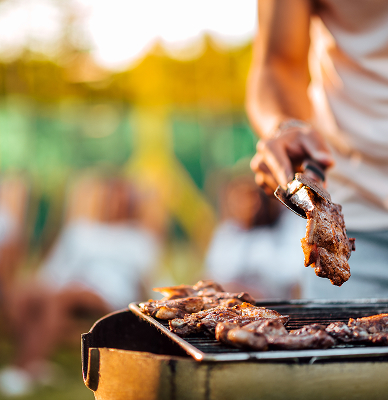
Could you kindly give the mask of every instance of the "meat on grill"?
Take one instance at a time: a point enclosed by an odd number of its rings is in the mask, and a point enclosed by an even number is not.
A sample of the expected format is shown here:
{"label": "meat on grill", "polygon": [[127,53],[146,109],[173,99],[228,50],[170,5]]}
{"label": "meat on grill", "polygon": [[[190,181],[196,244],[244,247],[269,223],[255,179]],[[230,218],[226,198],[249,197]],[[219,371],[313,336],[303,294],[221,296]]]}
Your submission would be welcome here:
{"label": "meat on grill", "polygon": [[298,334],[294,334],[290,332],[288,335],[284,335],[277,337],[269,337],[270,346],[271,344],[275,349],[290,350],[317,349],[324,349],[329,348],[335,345],[335,340],[327,333],[323,330],[318,329],[314,331],[306,331],[302,333]]}
{"label": "meat on grill", "polygon": [[290,331],[290,334],[294,335],[313,334],[319,331],[325,330],[325,326],[321,324],[312,324],[308,325],[305,325],[301,328],[293,330]]}
{"label": "meat on grill", "polygon": [[326,332],[330,334],[335,340],[339,342],[348,343],[354,340],[355,340],[355,338],[353,334],[353,330],[346,324],[343,322],[334,322],[332,323],[325,328]]}
{"label": "meat on grill", "polygon": [[195,313],[201,310],[204,306],[204,302],[203,298],[199,297],[185,297],[185,298],[170,300],[161,300],[157,301],[153,300],[139,304],[139,307],[143,313],[147,314],[155,318],[166,320],[177,318],[181,318],[188,314]]}
{"label": "meat on grill", "polygon": [[356,319],[350,319],[348,325],[343,322],[334,322],[326,327],[320,324],[305,325],[301,328],[287,332],[282,322],[277,319],[272,319],[260,320],[241,326],[228,322],[221,322],[217,324],[215,332],[216,338],[221,342],[239,348],[244,348],[259,351],[271,349],[278,350],[326,349],[340,343],[387,346],[388,344],[388,314],[375,315],[375,316]]}
{"label": "meat on grill", "polygon": [[340,343],[345,343],[381,345],[388,345],[388,314],[381,314],[372,316],[354,319],[350,317],[348,324],[341,322],[335,322],[330,324],[326,329],[327,332]]}
{"label": "meat on grill", "polygon": [[232,307],[220,306],[206,310],[201,311],[194,314],[187,315],[182,318],[173,319],[169,322],[170,330],[181,336],[187,336],[191,334],[205,333],[213,335],[215,334],[215,328],[219,322],[225,322],[232,323],[236,326],[243,326],[255,321],[277,318],[285,324],[288,320],[288,316],[284,316],[277,312],[263,307],[256,307],[248,303],[243,303]]}
{"label": "meat on grill", "polygon": [[242,327],[238,326],[234,323],[226,322],[221,322],[217,324],[215,331],[215,336],[217,340],[228,345],[231,345],[238,348],[247,348],[252,349],[256,351],[263,351],[268,349],[268,343],[266,338],[263,333],[256,332],[254,328],[256,323],[262,323],[262,321],[256,321]]}
{"label": "meat on grill", "polygon": [[338,343],[356,344],[369,345],[388,345],[388,333],[382,332],[369,333],[367,329],[359,326],[348,326],[344,323],[340,322],[336,322],[331,324],[326,328],[326,332],[330,334]]}
{"label": "meat on grill", "polygon": [[211,280],[201,280],[192,286],[188,285],[182,285],[166,287],[153,288],[153,290],[160,293],[164,296],[163,300],[181,298],[186,297],[201,296],[211,296],[218,292],[224,292],[222,286],[215,282]]}
{"label": "meat on grill", "polygon": [[168,320],[176,318],[182,318],[187,314],[195,313],[202,310],[205,310],[219,306],[230,307],[240,304],[244,302],[254,304],[255,300],[247,292],[235,293],[223,292],[220,285],[212,281],[200,281],[193,286],[186,285],[172,286],[174,287],[155,288],[154,290],[162,293],[165,297],[160,300],[152,300],[139,304],[140,309],[146,314],[156,318]]}
{"label": "meat on grill", "polygon": [[388,332],[388,313],[384,314],[380,314],[367,317],[360,318],[354,319],[350,318],[348,324],[351,327],[358,327],[366,329],[370,333],[379,333]]}
{"label": "meat on grill", "polygon": [[350,270],[348,262],[351,252],[355,250],[354,239],[349,239],[346,234],[344,219],[341,206],[323,198],[318,195],[311,189],[296,180],[289,184],[288,189],[291,195],[289,200],[306,212],[307,217],[306,236],[301,239],[302,247],[304,254],[304,263],[306,267],[311,265],[315,270],[316,275],[321,277],[328,278],[335,285],[340,286],[350,278]]}
{"label": "meat on grill", "polygon": [[202,298],[204,302],[203,310],[205,310],[219,306],[219,305],[227,307],[232,307],[238,305],[242,303],[246,303],[255,304],[256,301],[246,292],[237,293],[221,292],[216,292],[212,295],[204,295]]}
{"label": "meat on grill", "polygon": [[266,350],[267,348],[279,350],[323,349],[331,347],[335,344],[335,340],[324,330],[324,326],[319,325],[307,326],[299,330],[292,331],[288,333],[283,324],[279,319],[269,319],[264,321],[256,321],[242,327],[237,327],[229,323],[219,323],[216,328],[216,336],[217,340],[229,345],[240,348],[246,348],[258,351]]}
{"label": "meat on grill", "polygon": [[[169,320],[170,330],[183,337],[193,334],[200,334],[215,335],[216,339],[223,343],[239,348],[245,348],[257,351],[262,351],[270,349],[279,350],[325,349],[341,343],[388,346],[388,313],[355,319],[350,318],[348,324],[338,321],[326,326],[319,324],[306,325],[299,329],[287,331],[285,325],[290,317],[282,315],[276,311],[253,305],[254,299],[247,293],[233,293],[223,292],[221,286],[212,281],[201,281],[193,286],[184,285],[155,289],[166,296],[161,300],[152,300],[138,305],[143,312],[155,318]],[[325,243],[319,231],[315,245],[319,248],[320,244]],[[317,253],[320,266],[325,265],[322,260],[321,253]],[[319,225],[324,219],[321,215],[317,221],[315,227]],[[313,210],[319,209],[315,203]],[[349,239],[350,247],[353,239]],[[347,240],[343,225],[343,232]],[[331,233],[338,238],[335,233]]]}

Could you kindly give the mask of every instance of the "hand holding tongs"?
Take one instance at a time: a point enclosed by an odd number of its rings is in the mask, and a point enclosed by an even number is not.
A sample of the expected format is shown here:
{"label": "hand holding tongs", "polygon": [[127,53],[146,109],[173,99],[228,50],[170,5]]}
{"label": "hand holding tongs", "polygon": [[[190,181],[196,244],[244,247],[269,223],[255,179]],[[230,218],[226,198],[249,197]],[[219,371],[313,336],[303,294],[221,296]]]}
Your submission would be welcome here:
{"label": "hand holding tongs", "polygon": [[312,160],[306,160],[302,165],[302,173],[296,173],[294,180],[287,184],[287,188],[285,188],[278,186],[274,194],[284,205],[299,216],[306,219],[307,217],[305,212],[299,207],[291,202],[290,200],[293,183],[300,184],[300,183],[308,187],[318,195],[327,201],[331,201],[331,195],[324,189],[322,185],[325,180],[325,175],[321,166]]}

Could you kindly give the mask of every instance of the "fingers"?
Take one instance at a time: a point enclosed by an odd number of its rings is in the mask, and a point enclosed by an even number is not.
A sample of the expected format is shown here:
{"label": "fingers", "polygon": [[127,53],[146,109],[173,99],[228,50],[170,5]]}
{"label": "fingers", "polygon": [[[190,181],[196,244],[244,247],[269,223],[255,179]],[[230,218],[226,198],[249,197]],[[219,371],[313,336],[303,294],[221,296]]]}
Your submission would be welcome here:
{"label": "fingers", "polygon": [[274,139],[262,144],[264,157],[264,161],[278,184],[282,186],[286,186],[289,181],[293,179],[294,175],[293,167],[288,154],[287,153],[285,144],[280,140]]}
{"label": "fingers", "polygon": [[255,174],[255,183],[263,188],[267,195],[272,195],[276,189],[278,185],[275,179],[270,171],[266,165],[263,161],[261,154],[256,154],[253,158],[250,165],[252,170]]}
{"label": "fingers", "polygon": [[325,143],[318,133],[311,128],[307,131],[293,127],[281,132],[276,136],[270,139],[263,139],[257,143],[257,151],[251,162],[251,168],[255,174],[255,179],[257,184],[263,187],[266,192],[274,192],[278,185],[285,187],[294,177],[294,166],[300,165],[303,160],[310,158],[316,161],[326,168],[333,165],[334,161]]}
{"label": "fingers", "polygon": [[307,155],[313,160],[314,160],[320,164],[325,168],[330,167],[334,165],[334,160],[325,142],[321,140],[320,136],[314,132],[310,135],[305,135],[301,137],[301,143]]}
{"label": "fingers", "polygon": [[265,185],[275,190],[278,185],[286,186],[288,182],[292,179],[294,175],[292,165],[283,143],[275,138],[270,140],[263,140],[258,142],[256,154],[252,160],[251,165],[251,169],[256,173],[256,181],[261,187]]}

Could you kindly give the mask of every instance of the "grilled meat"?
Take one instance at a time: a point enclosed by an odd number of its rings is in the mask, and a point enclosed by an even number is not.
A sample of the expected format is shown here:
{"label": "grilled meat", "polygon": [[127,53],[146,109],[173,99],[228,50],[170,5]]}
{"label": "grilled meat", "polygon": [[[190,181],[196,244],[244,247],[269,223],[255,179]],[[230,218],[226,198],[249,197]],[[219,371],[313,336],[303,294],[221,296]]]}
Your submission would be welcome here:
{"label": "grilled meat", "polygon": [[384,346],[388,345],[388,314],[380,314],[372,316],[354,319],[350,318],[348,324],[349,328],[352,330],[353,336],[356,340],[361,340],[364,344],[368,344]]}
{"label": "grilled meat", "polygon": [[314,334],[319,331],[323,331],[325,330],[325,326],[321,324],[309,324],[311,325],[306,325],[301,328],[293,330],[292,329],[289,333],[293,335],[313,334]]}
{"label": "grilled meat", "polygon": [[277,349],[288,350],[318,349],[324,349],[329,348],[335,345],[335,340],[327,333],[323,330],[318,330],[314,333],[310,333],[306,332],[302,334],[296,335],[291,334],[279,336],[269,337],[269,342],[271,346]]}
{"label": "grilled meat", "polygon": [[342,322],[334,322],[327,326],[325,330],[339,343],[366,344],[370,342],[370,335],[367,330],[361,327],[357,326],[349,326]]}
{"label": "grilled meat", "polygon": [[163,300],[168,300],[186,297],[201,296],[211,296],[219,292],[224,292],[222,286],[215,282],[210,280],[201,280],[192,286],[188,285],[181,285],[168,287],[164,287],[154,288],[153,290],[160,293],[164,296]]}
{"label": "grilled meat", "polygon": [[261,321],[257,321],[247,325],[243,327],[238,327],[235,323],[223,322],[217,324],[215,332],[216,339],[221,342],[236,347],[241,348],[246,347],[253,350],[258,351],[263,351],[268,349],[268,343],[266,338],[264,334],[255,331],[253,326],[250,325],[254,324],[263,322]]}
{"label": "grilled meat", "polygon": [[388,333],[388,314],[379,314],[377,315],[354,319],[350,318],[348,324],[349,327],[357,327],[364,328],[368,332],[372,334],[375,333]]}
{"label": "grilled meat", "polygon": [[330,324],[326,329],[327,332],[340,343],[354,343],[370,345],[388,345],[388,314],[381,314],[377,315],[355,319],[350,318],[347,326],[344,322],[335,322]]}
{"label": "grilled meat", "polygon": [[238,313],[245,317],[253,317],[259,319],[261,318],[266,319],[277,319],[281,321],[284,325],[289,321],[289,316],[283,316],[278,312],[274,310],[268,309],[264,307],[257,307],[247,302],[240,304],[233,307]]}
{"label": "grilled meat", "polygon": [[284,326],[277,320],[272,320],[264,323],[256,329],[265,335],[268,343],[271,348],[282,350],[320,349],[331,347],[336,343],[325,331],[325,327],[319,324],[307,325],[300,329],[293,330],[288,333]]}
{"label": "grilled meat", "polygon": [[255,304],[255,300],[248,293],[244,292],[238,293],[220,292],[216,292],[212,295],[207,295],[202,297],[204,302],[203,310],[213,308],[219,306],[232,307],[239,304],[246,302],[246,303]]}
{"label": "grilled meat", "polygon": [[371,334],[369,337],[369,343],[374,345],[383,346],[387,346],[388,344],[388,334],[386,333],[374,333],[376,334]]}
{"label": "grilled meat", "polygon": [[[228,308],[223,306],[219,306],[214,308],[198,312],[198,313],[187,315],[182,319],[178,318],[171,320],[169,323],[170,330],[183,337],[193,334],[198,334],[202,332],[211,333],[215,328],[218,323],[226,321],[232,323],[237,323],[238,320],[242,324],[241,316],[231,308]],[[248,319],[247,323],[252,322],[252,319]]]}
{"label": "grilled meat", "polygon": [[[156,301],[152,300],[138,305],[143,312],[155,318],[169,320],[170,330],[181,336],[187,336],[193,334],[202,334],[213,335],[221,342],[235,347],[251,349],[255,351],[262,351],[270,349],[281,350],[322,349],[329,348],[337,343],[388,346],[388,313],[354,319],[350,318],[348,324],[341,322],[334,322],[326,327],[320,324],[305,325],[301,328],[287,332],[284,325],[288,322],[289,317],[272,310],[250,304],[255,302],[248,293],[231,293],[223,292],[221,287],[213,281],[201,281],[193,286],[183,285],[166,288],[155,289],[165,295],[164,299]],[[324,243],[322,238],[318,235],[317,245]],[[315,203],[312,210],[317,210]],[[323,222],[319,220],[317,224]]]}
{"label": "grilled meat", "polygon": [[153,317],[165,320],[168,320],[176,318],[181,318],[188,314],[195,313],[199,311],[203,308],[204,304],[203,298],[199,297],[186,297],[186,298],[170,300],[164,300],[156,301],[152,300],[139,304],[139,308],[141,309],[143,313],[147,314]]}
{"label": "grilled meat", "polygon": [[307,216],[306,237],[301,239],[302,247],[304,254],[305,261],[304,262],[306,267],[311,265],[315,270],[316,275],[321,277],[328,278],[335,285],[340,286],[350,278],[350,270],[348,262],[351,252],[355,250],[354,239],[349,239],[346,234],[344,219],[341,206],[319,196],[306,186],[295,180],[289,184],[288,190],[290,194],[290,201],[305,211]]}
{"label": "grilled meat", "polygon": [[144,313],[160,319],[167,319],[182,318],[187,314],[209,309],[220,306],[231,307],[246,302],[255,304],[255,300],[247,292],[235,293],[223,292],[221,286],[214,282],[210,281],[200,281],[193,286],[186,285],[182,285],[170,287],[157,288],[153,289],[161,293],[166,297],[160,300],[150,300],[139,305],[140,308]]}
{"label": "grilled meat", "polygon": [[152,300],[139,304],[140,308],[144,313],[160,319],[166,319],[183,318],[186,314],[190,314],[220,306],[227,307],[231,307],[246,302],[250,302],[255,303],[255,301],[249,294],[244,292],[239,293],[217,292],[212,296],[203,296],[176,298],[172,299]]}
{"label": "grilled meat", "polygon": [[216,338],[222,342],[239,348],[243,347],[259,351],[265,350],[269,348],[280,350],[320,349],[332,347],[336,341],[324,330],[324,326],[318,325],[307,326],[301,329],[288,333],[283,324],[278,318],[253,322],[243,327],[236,327],[229,323],[219,323],[216,328]]}
{"label": "grilled meat", "polygon": [[169,323],[171,331],[181,336],[187,336],[191,334],[197,334],[201,332],[213,335],[216,327],[219,322],[227,322],[235,324],[235,326],[243,326],[255,321],[271,318],[277,318],[285,324],[288,320],[288,316],[283,316],[277,312],[263,307],[256,307],[248,303],[243,303],[232,307],[220,306],[206,310],[201,311],[194,314],[187,315],[182,318],[173,319]]}
{"label": "grilled meat", "polygon": [[260,324],[256,324],[248,327],[249,330],[264,334],[268,337],[272,337],[285,335],[289,334],[285,328],[283,323],[278,319],[270,319],[266,321],[262,321]]}
{"label": "grilled meat", "polygon": [[348,343],[354,340],[353,330],[348,327],[344,322],[334,322],[332,323],[325,328],[326,332],[330,334],[335,340],[339,342]]}
{"label": "grilled meat", "polygon": [[181,298],[195,296],[196,292],[191,285],[178,285],[178,286],[164,287],[153,288],[153,291],[161,293],[164,297],[163,296],[163,300],[171,300]]}

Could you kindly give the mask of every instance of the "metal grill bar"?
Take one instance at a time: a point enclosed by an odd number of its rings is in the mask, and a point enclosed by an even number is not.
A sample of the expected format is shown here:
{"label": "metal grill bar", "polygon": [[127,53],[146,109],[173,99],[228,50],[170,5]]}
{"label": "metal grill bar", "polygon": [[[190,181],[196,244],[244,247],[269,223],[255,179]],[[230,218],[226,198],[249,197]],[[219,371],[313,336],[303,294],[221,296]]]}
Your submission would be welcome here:
{"label": "metal grill bar", "polygon": [[[320,350],[304,350],[282,351],[251,352],[229,347],[220,343],[216,339],[203,336],[196,336],[183,339],[171,332],[166,321],[157,320],[142,313],[135,303],[131,303],[129,309],[141,318],[147,320],[164,334],[177,343],[198,361],[227,361],[250,360],[272,360],[272,361],[309,359],[310,362],[322,359],[357,358],[363,357],[374,358],[388,357],[388,347],[368,347],[361,345],[340,345],[330,349]],[[336,321],[347,322],[349,318],[358,318],[383,313],[388,313],[388,300],[379,300],[374,303],[369,300],[363,300],[344,302],[317,302],[296,300],[287,302],[259,302],[255,305],[273,309],[284,315],[289,315],[290,319],[287,325],[288,330],[301,328],[305,325],[316,323],[326,325]]]}

